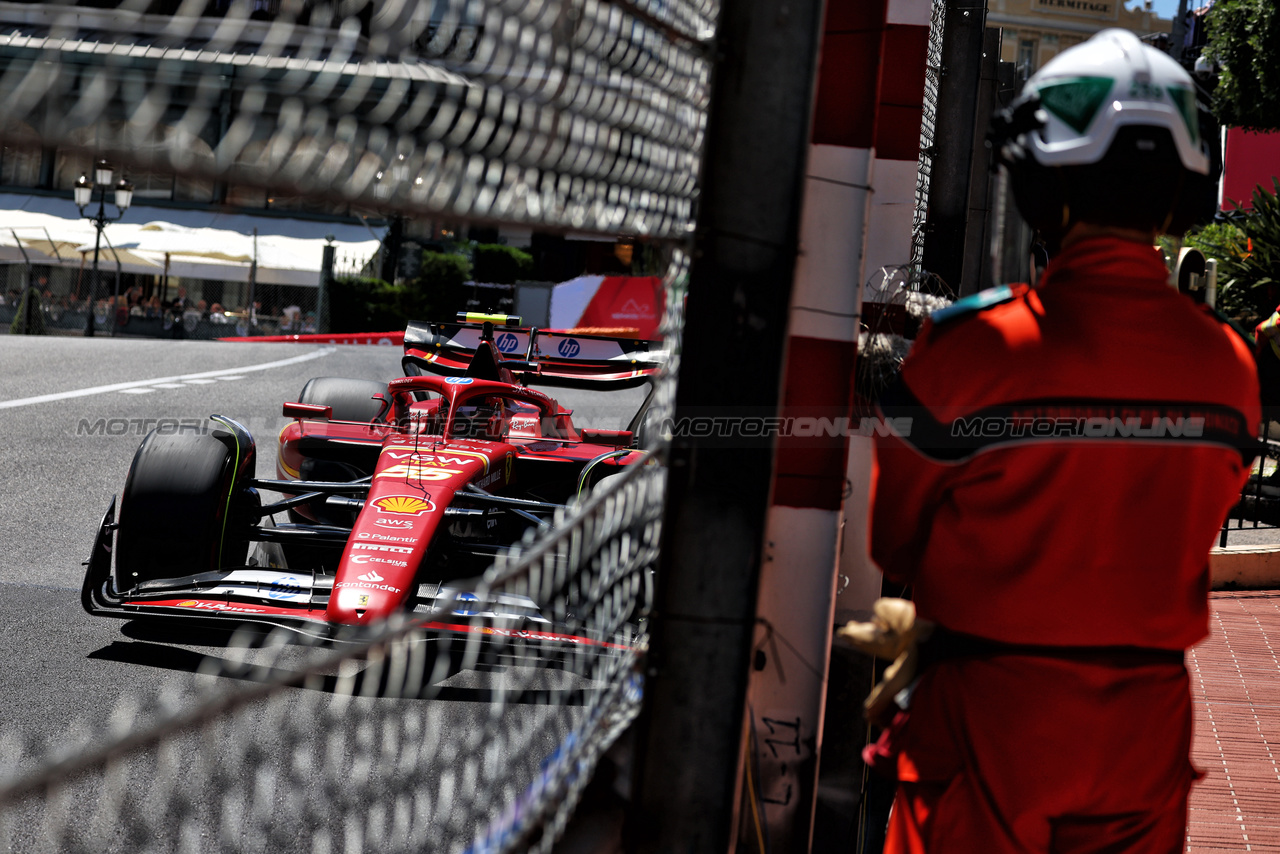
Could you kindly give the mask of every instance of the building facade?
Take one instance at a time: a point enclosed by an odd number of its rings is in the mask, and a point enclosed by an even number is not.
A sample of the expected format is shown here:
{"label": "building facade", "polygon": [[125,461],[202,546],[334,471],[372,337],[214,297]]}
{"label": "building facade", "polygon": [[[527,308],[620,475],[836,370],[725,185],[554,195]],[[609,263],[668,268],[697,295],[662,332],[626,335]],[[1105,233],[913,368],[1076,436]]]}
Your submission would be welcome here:
{"label": "building facade", "polygon": [[1150,0],[1141,5],[1127,3],[1123,0],[989,0],[987,25],[1003,29],[1001,61],[1015,63],[1020,78],[1025,79],[1060,52],[1087,39],[1100,30],[1115,27],[1129,30],[1140,36],[1171,32],[1172,21],[1158,17],[1150,7]]}

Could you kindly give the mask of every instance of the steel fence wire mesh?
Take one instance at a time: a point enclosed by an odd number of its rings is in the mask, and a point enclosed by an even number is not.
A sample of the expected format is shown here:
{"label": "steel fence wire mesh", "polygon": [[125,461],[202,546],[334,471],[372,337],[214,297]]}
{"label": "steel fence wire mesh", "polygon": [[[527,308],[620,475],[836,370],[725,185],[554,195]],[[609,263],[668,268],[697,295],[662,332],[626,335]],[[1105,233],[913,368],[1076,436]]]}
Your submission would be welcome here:
{"label": "steel fence wire mesh", "polygon": [[[453,598],[433,613],[393,620],[346,637],[338,649],[321,648],[292,634],[245,635],[205,661],[192,681],[153,697],[126,696],[109,716],[105,732],[75,725],[47,755],[12,729],[0,734],[0,761],[7,779],[0,787],[0,847],[6,851],[74,852],[409,851],[495,852],[549,850],[567,820],[596,760],[638,712],[641,692],[638,663],[646,647],[645,619],[650,603],[650,573],[657,556],[665,476],[660,465],[637,465],[603,482],[586,502],[555,517],[552,533],[527,539],[480,578],[459,585],[482,602],[500,594],[532,597],[560,632],[573,631],[598,642],[551,649],[530,632],[472,634],[467,641],[434,639],[420,628],[424,621],[466,622],[455,613],[464,601]],[[219,691],[208,677],[241,681],[246,687]]]}
{"label": "steel fence wire mesh", "polygon": [[223,183],[229,199],[267,192],[291,203],[338,200],[386,211],[660,238],[683,237],[689,230],[710,85],[706,50],[717,8],[715,0],[533,0],[392,0],[338,3],[123,0],[115,8],[21,7],[0,34],[0,138],[26,146],[60,147],[66,174],[102,156],[140,176],[162,172]]}
{"label": "steel fence wire mesh", "polygon": [[922,269],[923,255],[933,161],[936,153],[934,143],[940,78],[942,73],[942,51],[945,28],[946,0],[933,0],[932,4],[929,37],[926,55],[926,69],[917,175],[912,226],[911,266],[919,276]]}
{"label": "steel fence wire mesh", "polygon": [[[709,52],[719,6],[715,0],[399,0],[329,3],[280,0],[126,0],[88,5],[0,4],[0,142],[58,151],[53,188],[64,190],[99,157],[108,158],[131,181],[162,175],[185,177],[230,206],[258,198],[294,209],[339,205],[376,214],[644,238],[669,258],[664,334],[669,364],[653,390],[646,444],[661,454],[671,413],[696,189],[709,93]],[[483,578],[448,585],[478,597],[528,596],[557,632],[592,639],[592,644],[555,644],[529,633],[424,634],[425,620],[469,626],[465,602],[440,589],[435,607],[320,647],[296,635],[245,634],[215,649],[189,680],[174,678],[162,695],[128,693],[106,720],[77,723],[54,744],[33,743],[17,730],[0,728],[0,850],[25,852],[474,851],[550,850],[598,759],[637,713],[665,481],[661,465],[627,466],[496,563]],[[253,295],[281,331],[287,297],[296,296],[303,328],[314,290],[300,296],[257,284]],[[192,335],[209,321],[183,315],[170,321]]]}

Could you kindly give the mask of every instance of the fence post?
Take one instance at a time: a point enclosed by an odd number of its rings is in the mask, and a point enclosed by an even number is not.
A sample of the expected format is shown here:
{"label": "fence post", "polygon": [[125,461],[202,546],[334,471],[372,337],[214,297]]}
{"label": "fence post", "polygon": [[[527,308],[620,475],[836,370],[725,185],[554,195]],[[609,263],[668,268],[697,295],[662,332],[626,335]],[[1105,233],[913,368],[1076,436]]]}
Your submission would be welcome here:
{"label": "fence post", "polygon": [[326,235],[325,239],[327,242],[322,251],[322,264],[318,286],[316,310],[316,333],[329,333],[327,294],[328,289],[334,278],[335,240],[334,235]]}
{"label": "fence post", "polygon": [[[698,417],[775,416],[779,410],[788,310],[797,254],[798,233],[823,6],[822,0],[743,0],[722,6],[716,45],[715,66],[675,410],[676,425]],[[729,852],[736,836],[745,729],[744,710],[765,521],[773,473],[772,439],[744,448],[741,440],[691,437],[678,431],[671,444],[667,503],[644,712],[637,734],[635,798],[626,839],[641,852]]]}
{"label": "fence post", "polygon": [[946,0],[942,54],[942,71],[939,84],[933,159],[923,257],[923,270],[937,275],[957,294],[979,290],[962,280],[965,265],[972,164],[985,32],[985,5],[962,0]]}

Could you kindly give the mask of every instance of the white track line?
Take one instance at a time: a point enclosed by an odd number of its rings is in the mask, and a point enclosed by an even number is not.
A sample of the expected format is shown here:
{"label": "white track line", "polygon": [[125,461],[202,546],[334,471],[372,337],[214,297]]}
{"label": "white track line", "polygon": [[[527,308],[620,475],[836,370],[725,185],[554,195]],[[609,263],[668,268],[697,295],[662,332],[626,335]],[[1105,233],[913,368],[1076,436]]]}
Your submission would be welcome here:
{"label": "white track line", "polygon": [[0,409],[4,409],[119,391],[164,383],[171,383],[202,378],[237,375],[276,368],[308,361],[331,354],[336,348],[329,346],[307,354],[262,364],[195,373],[119,383],[6,401],[0,401]]}

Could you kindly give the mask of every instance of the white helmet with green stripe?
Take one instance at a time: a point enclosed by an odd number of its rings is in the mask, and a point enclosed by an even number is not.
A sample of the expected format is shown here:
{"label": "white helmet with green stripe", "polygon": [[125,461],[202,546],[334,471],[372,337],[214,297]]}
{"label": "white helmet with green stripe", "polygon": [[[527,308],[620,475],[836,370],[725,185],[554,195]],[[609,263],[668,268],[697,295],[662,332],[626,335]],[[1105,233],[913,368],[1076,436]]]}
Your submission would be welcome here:
{"label": "white helmet with green stripe", "polygon": [[1195,86],[1189,74],[1170,57],[1144,44],[1131,32],[1111,28],[1056,56],[1028,80],[1016,102],[996,123],[994,136],[1013,175],[1015,193],[1025,218],[1042,231],[1061,232],[1078,220],[1179,232],[1205,213],[1206,199],[1211,202],[1209,142],[1202,138]]}
{"label": "white helmet with green stripe", "polygon": [[1203,174],[1209,173],[1209,158],[1200,141],[1195,88],[1189,74],[1172,58],[1142,43],[1131,31],[1109,28],[1083,44],[1056,56],[1029,80],[1023,95],[1037,94],[1048,119],[1040,133],[1027,139],[1037,160],[1044,165],[1067,165],[1096,163],[1106,155],[1119,128],[1129,125],[1165,127],[1169,130],[1184,168]]}

